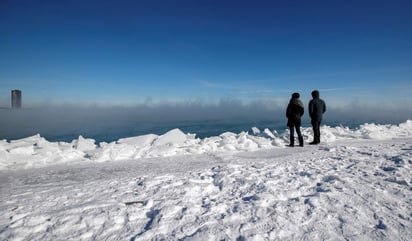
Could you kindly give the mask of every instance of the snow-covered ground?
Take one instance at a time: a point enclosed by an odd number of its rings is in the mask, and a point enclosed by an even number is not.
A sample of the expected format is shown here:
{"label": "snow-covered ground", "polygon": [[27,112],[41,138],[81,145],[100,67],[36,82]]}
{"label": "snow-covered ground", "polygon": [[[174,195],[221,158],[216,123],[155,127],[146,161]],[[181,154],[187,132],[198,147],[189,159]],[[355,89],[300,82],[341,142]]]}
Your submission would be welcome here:
{"label": "snow-covered ground", "polygon": [[[0,141],[0,240],[358,240],[412,240],[412,120],[398,125],[383,125],[365,124],[354,130],[342,127],[322,127],[322,145],[287,148],[287,133],[279,135],[268,130],[261,131],[255,128],[249,133],[224,133],[219,136],[201,139],[176,129],[162,135],[148,135],[123,139],[110,143],[95,144],[93,140],[80,137],[70,143],[51,143],[39,135],[15,141]],[[306,143],[312,139],[310,127],[303,130]]]}

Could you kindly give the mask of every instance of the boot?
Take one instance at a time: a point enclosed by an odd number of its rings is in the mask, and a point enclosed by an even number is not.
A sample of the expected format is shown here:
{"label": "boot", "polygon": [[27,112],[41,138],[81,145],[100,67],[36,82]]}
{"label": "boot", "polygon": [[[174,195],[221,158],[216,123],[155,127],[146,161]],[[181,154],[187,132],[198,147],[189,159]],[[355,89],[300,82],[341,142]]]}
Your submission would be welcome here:
{"label": "boot", "polygon": [[291,147],[294,147],[294,138],[290,138],[290,144],[287,146]]}
{"label": "boot", "polygon": [[321,138],[318,139],[317,137],[313,139],[315,140],[314,141],[308,144],[312,145],[316,145],[320,143],[319,139]]}
{"label": "boot", "polygon": [[299,146],[301,147],[305,146],[304,145],[303,137],[299,137],[298,140],[299,138]]}

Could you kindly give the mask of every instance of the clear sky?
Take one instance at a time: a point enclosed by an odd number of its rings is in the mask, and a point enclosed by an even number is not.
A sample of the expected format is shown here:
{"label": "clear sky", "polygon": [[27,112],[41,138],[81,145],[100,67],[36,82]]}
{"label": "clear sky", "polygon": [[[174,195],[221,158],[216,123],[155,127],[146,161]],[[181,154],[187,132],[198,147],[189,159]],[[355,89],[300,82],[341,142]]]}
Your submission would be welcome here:
{"label": "clear sky", "polygon": [[312,89],[319,89],[323,98],[331,105],[355,102],[379,103],[392,101],[410,106],[412,100],[412,0],[360,1],[306,1],[285,0],[259,1],[226,1],[178,0],[122,1],[50,0],[46,1],[0,0],[0,106],[9,106],[11,89],[23,90],[23,105],[70,103],[74,104],[128,105],[163,102],[216,102],[220,100],[235,99],[244,102],[265,100],[282,106],[294,91],[300,92],[304,101],[309,101]]}

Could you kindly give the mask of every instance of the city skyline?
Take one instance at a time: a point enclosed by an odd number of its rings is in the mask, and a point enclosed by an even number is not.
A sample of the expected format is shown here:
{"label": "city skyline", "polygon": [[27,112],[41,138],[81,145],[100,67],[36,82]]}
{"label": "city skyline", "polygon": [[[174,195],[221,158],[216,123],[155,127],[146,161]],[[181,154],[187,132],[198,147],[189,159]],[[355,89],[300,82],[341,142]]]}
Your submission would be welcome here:
{"label": "city skyline", "polygon": [[9,101],[7,92],[12,89],[21,89],[25,91],[25,105],[32,106],[73,104],[77,105],[126,106],[142,105],[193,104],[219,105],[222,100],[236,100],[247,104],[259,102],[282,106],[289,100],[291,92],[300,92],[303,100],[308,102],[312,89],[319,89],[322,97],[328,100],[328,104],[337,107],[355,102],[364,102],[369,105],[379,106],[390,98],[396,104],[412,103],[412,18],[409,13],[412,3],[405,1],[349,1],[340,3],[333,1],[257,1],[252,3],[247,1],[53,1],[26,2],[2,1],[0,9],[0,29],[3,36],[0,41],[0,107]]}

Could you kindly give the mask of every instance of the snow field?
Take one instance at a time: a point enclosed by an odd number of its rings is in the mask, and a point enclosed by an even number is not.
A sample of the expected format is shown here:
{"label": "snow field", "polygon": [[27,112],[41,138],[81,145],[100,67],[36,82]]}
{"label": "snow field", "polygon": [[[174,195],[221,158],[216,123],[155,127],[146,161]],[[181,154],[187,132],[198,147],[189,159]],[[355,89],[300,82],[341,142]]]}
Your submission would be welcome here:
{"label": "snow field", "polygon": [[366,140],[338,141],[331,144],[301,148],[271,148],[253,152],[218,152],[210,154],[150,158],[135,160],[98,163],[88,162],[75,165],[61,165],[28,170],[9,171],[1,173],[0,240],[7,240],[316,240],[412,240],[412,176],[412,138],[378,141]]}
{"label": "snow field", "polygon": [[[287,133],[280,135],[267,129],[262,132],[256,128],[252,128],[252,133],[224,133],[220,136],[200,139],[175,129],[161,136],[150,135],[121,139],[116,142],[95,144],[94,140],[81,137],[69,143],[49,142],[38,135],[10,142],[0,141],[0,165],[3,170],[0,176],[2,183],[0,235],[1,240],[89,240],[93,239],[122,240],[292,240],[300,239],[317,240],[407,240],[411,238],[411,185],[412,121],[408,121],[397,126],[366,124],[353,131],[344,127],[321,127],[324,145],[301,148],[282,148],[287,142]],[[307,127],[302,131],[306,139],[311,139],[311,130]],[[31,167],[46,167],[37,169]]]}

